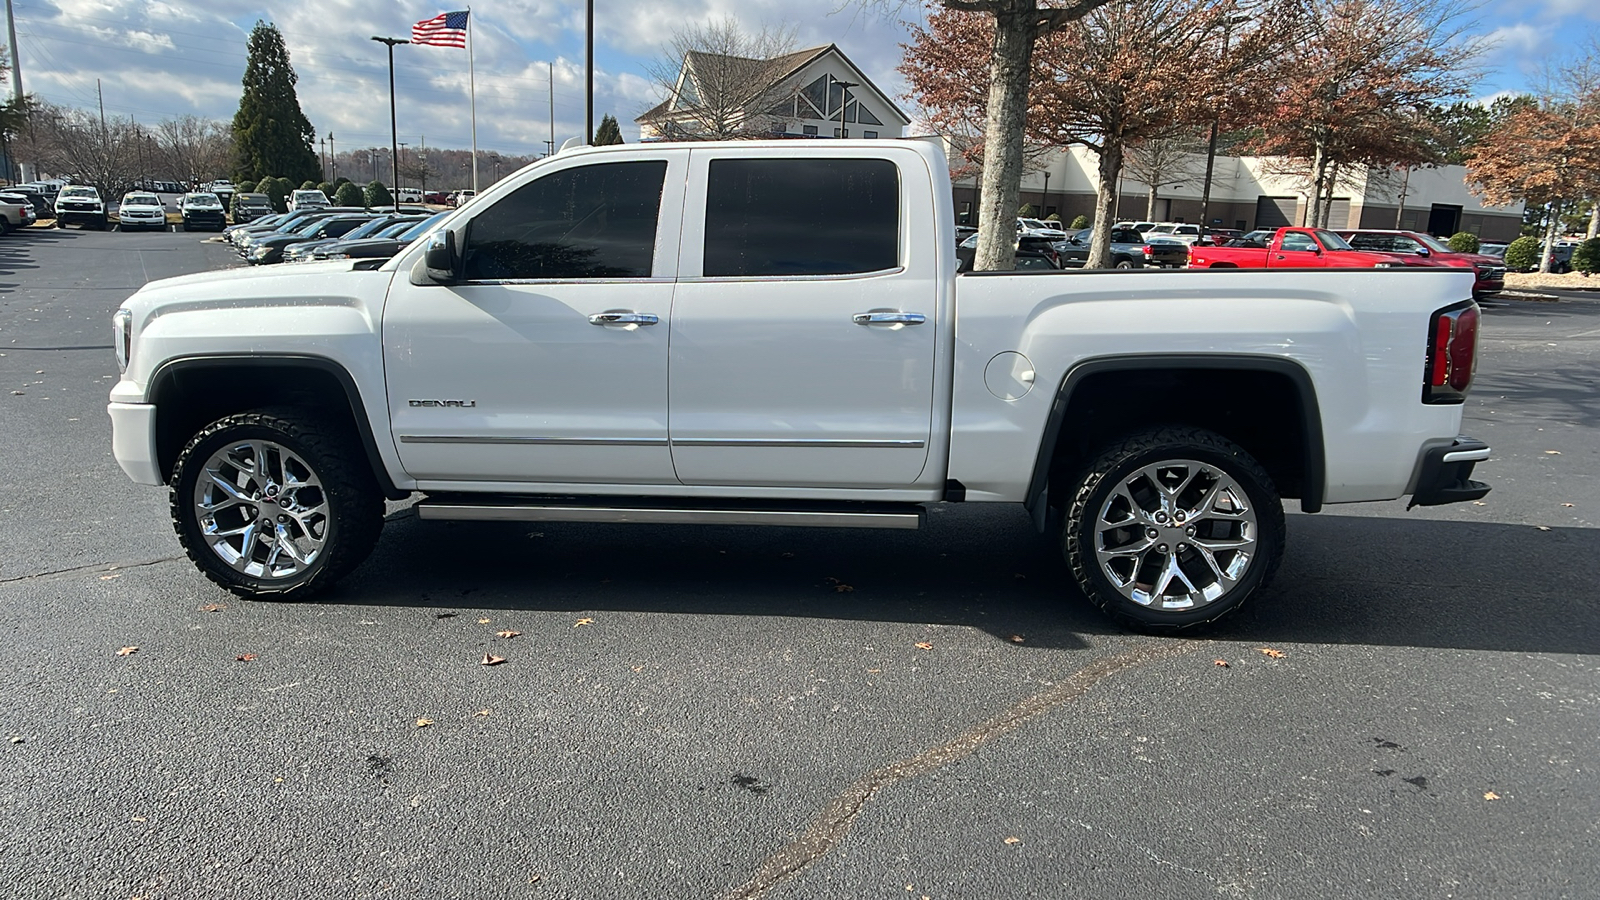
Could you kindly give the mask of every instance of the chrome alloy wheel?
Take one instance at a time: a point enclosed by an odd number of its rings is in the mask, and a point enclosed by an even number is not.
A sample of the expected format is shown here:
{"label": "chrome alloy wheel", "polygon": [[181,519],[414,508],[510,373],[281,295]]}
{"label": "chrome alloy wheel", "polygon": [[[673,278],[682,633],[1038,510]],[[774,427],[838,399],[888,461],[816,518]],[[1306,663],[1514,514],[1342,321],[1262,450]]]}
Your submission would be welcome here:
{"label": "chrome alloy wheel", "polygon": [[1219,467],[1193,459],[1162,460],[1125,475],[1100,508],[1094,526],[1096,556],[1103,573],[1124,597],[1145,608],[1174,611],[1198,609],[1221,599],[1244,577],[1257,553],[1260,537],[1256,514],[1243,487]]}
{"label": "chrome alloy wheel", "polygon": [[226,445],[210,455],[195,485],[193,503],[203,539],[220,560],[238,572],[258,579],[285,580],[304,573],[318,561],[324,551],[330,520],[328,497],[318,476],[303,459],[280,444],[263,440],[247,440]]}

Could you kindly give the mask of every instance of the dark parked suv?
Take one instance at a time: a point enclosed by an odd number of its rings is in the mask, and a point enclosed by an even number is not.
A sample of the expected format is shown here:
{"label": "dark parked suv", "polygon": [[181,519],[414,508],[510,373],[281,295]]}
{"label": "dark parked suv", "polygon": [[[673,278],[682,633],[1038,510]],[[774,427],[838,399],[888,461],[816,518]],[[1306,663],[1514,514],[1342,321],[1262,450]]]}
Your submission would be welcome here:
{"label": "dark parked suv", "polygon": [[[1118,269],[1141,268],[1146,266],[1177,268],[1187,266],[1189,246],[1178,241],[1159,239],[1149,234],[1143,234],[1131,228],[1114,228],[1110,235],[1111,266]],[[1093,235],[1093,229],[1084,229],[1069,234],[1067,239],[1056,244],[1061,253],[1062,265],[1069,268],[1082,268],[1087,260]]]}

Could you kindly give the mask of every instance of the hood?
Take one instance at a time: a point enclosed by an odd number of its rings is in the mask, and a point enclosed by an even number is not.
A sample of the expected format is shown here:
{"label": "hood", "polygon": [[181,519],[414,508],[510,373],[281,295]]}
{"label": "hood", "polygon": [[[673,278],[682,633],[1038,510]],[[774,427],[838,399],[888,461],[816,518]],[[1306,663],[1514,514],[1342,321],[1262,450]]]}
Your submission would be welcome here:
{"label": "hood", "polygon": [[149,282],[121,305],[133,312],[136,332],[156,318],[175,313],[208,309],[247,309],[269,307],[284,308],[330,306],[358,307],[376,316],[394,274],[380,271],[357,269],[354,261],[337,260],[299,265],[286,272],[274,269],[270,275],[253,268],[237,268],[198,273]]}

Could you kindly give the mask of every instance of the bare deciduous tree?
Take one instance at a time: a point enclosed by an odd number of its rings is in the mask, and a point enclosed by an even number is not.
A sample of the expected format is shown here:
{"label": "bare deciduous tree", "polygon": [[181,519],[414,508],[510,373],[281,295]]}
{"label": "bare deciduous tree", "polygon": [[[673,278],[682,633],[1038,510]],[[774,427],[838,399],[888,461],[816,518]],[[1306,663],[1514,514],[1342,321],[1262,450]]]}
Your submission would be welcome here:
{"label": "bare deciduous tree", "polygon": [[1128,149],[1125,160],[1126,171],[1148,186],[1146,220],[1154,220],[1155,207],[1162,188],[1199,181],[1203,171],[1203,155],[1205,148],[1199,137],[1193,131],[1182,131],[1168,136],[1158,136],[1134,143]]}
{"label": "bare deciduous tree", "polygon": [[161,173],[166,177],[206,180],[226,175],[230,170],[234,151],[231,125],[191,114],[161,122],[153,131],[157,153],[157,165],[151,171]]}
{"label": "bare deciduous tree", "polygon": [[673,138],[723,140],[770,135],[773,123],[789,116],[773,114],[796,95],[799,85],[783,78],[793,66],[796,30],[791,26],[764,27],[755,33],[746,31],[736,20],[729,17],[679,29],[670,37],[661,56],[644,67],[664,99],[640,118],[641,122]]}

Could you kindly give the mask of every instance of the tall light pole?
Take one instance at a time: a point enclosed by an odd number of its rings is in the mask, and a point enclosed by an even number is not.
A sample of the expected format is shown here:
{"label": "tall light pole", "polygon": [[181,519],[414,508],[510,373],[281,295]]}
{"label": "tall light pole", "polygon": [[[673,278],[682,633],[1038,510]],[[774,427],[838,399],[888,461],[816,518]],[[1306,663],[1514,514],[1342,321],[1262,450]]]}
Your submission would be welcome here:
{"label": "tall light pole", "polygon": [[[396,174],[396,179],[394,187],[395,193],[394,200],[398,205],[398,194],[400,187],[398,172],[398,163],[395,168]],[[403,149],[409,145],[405,142],[397,143],[397,149]]]}
{"label": "tall light pole", "polygon": [[329,181],[337,181],[337,161],[336,152],[334,149],[334,134],[330,129],[327,138],[330,160],[330,172]]}
{"label": "tall light pole", "polygon": [[[1220,113],[1213,116],[1210,126],[1203,190],[1201,218],[1199,232],[1202,238],[1207,234],[1210,226],[1209,205],[1217,147],[1220,118]],[[1229,39],[1232,26],[1250,21],[1250,17],[1245,14],[1225,17],[1222,22],[1223,38],[1221,61],[1225,69],[1227,63]],[[1231,79],[1228,73],[1222,72],[1220,78],[1211,79],[1214,84],[1228,85]]]}
{"label": "tall light pole", "polygon": [[392,161],[392,183],[397,192],[399,185],[398,167],[399,163],[395,93],[394,63],[393,50],[395,45],[406,45],[411,43],[410,39],[390,38],[372,35],[371,40],[388,45],[389,74],[391,102]]}
{"label": "tall light pole", "polygon": [[1043,219],[1048,213],[1048,201],[1050,173],[1047,166],[1043,172],[1044,182],[1044,191],[1039,218]]}
{"label": "tall light pole", "polygon": [[840,119],[840,139],[847,137],[846,116],[846,110],[848,102],[848,92],[849,88],[856,87],[860,84],[843,81],[836,81],[833,83],[841,88],[841,105],[839,113]]}
{"label": "tall light pole", "polygon": [[594,38],[594,0],[587,0],[586,59],[586,145],[592,145],[594,136],[593,113]]}

